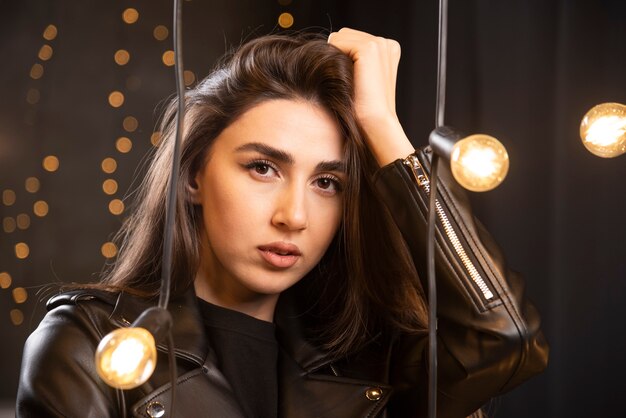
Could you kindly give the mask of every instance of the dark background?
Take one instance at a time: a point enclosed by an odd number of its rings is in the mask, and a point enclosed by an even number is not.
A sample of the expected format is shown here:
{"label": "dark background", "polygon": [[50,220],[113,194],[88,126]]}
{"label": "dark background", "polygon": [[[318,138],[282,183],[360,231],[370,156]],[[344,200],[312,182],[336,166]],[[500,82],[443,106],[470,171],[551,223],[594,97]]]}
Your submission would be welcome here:
{"label": "dark background", "polygon": [[[604,160],[586,152],[577,134],[581,116],[595,104],[614,101],[626,104],[626,0],[450,0],[450,14],[447,124],[469,133],[482,132],[497,136],[508,148],[512,163],[507,181],[493,192],[472,196],[477,212],[503,246],[513,267],[525,274],[529,293],[540,309],[552,350],[548,371],[494,402],[495,417],[623,417],[626,367],[626,185],[626,156]],[[133,180],[140,176],[161,101],[174,92],[173,68],[162,65],[161,54],[171,47],[171,36],[160,42],[151,35],[155,25],[165,25],[171,30],[171,4],[164,0],[75,1],[65,0],[0,1],[0,192],[13,189],[17,199],[10,205],[0,203],[0,219],[27,213],[31,225],[11,232],[0,228],[0,272],[10,273],[13,282],[0,292],[0,399],[14,402],[23,342],[42,317],[49,283],[94,280],[106,261],[99,250],[121,224],[124,215],[114,216],[107,210],[111,198],[132,198]],[[321,32],[349,26],[399,40],[404,48],[398,87],[399,115],[414,145],[424,145],[434,124],[437,27],[437,1],[223,0],[185,0],[185,67],[203,78],[226,48],[254,36],[281,30],[276,23],[281,12],[290,12],[296,19],[292,29],[318,27]],[[110,107],[106,98],[113,89],[125,93],[125,103],[119,108]],[[48,155],[58,156],[61,165],[55,173],[43,170],[42,159]],[[45,218],[34,215],[31,207],[36,200],[45,200],[51,209]],[[117,138],[124,135],[133,141],[130,153],[119,153],[114,146]],[[128,6],[139,10],[139,21],[126,25],[120,16]],[[117,171],[105,175],[99,165],[106,156],[117,159]],[[112,197],[102,192],[102,181],[113,177],[120,187]],[[130,63],[117,66],[112,56],[120,48],[130,51]],[[123,130],[122,119],[132,115],[139,121],[139,128],[131,134]],[[26,260],[15,257],[14,244],[26,242],[31,250]],[[42,185],[35,194],[24,190],[25,179],[34,175]],[[57,26],[59,36],[48,42],[41,35],[49,23]],[[44,43],[54,48],[52,58],[42,62],[37,53]],[[34,63],[43,64],[44,74],[38,80],[28,76]],[[27,301],[16,303],[14,289],[25,288]],[[38,101],[26,101],[30,89],[39,91]]]}

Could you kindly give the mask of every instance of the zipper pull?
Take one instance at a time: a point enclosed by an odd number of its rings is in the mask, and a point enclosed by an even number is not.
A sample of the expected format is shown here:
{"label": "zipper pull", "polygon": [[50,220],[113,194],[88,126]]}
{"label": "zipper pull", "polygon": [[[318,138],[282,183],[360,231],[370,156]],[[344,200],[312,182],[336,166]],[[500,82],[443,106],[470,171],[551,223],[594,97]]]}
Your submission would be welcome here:
{"label": "zipper pull", "polygon": [[416,155],[412,154],[404,159],[404,164],[410,167],[415,180],[419,186],[425,188],[428,194],[430,190],[430,182],[425,170],[419,161]]}

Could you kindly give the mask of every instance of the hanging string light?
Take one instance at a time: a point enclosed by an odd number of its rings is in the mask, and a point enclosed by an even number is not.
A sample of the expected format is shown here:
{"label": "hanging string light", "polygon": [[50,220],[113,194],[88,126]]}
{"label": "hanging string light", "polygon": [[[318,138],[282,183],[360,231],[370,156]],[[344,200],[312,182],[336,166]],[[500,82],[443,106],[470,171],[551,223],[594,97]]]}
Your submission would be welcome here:
{"label": "hanging string light", "polygon": [[[176,210],[176,187],[180,162],[180,144],[182,139],[185,104],[182,56],[182,1],[174,0],[174,65],[178,99],[178,104],[173,158],[166,204],[165,235],[164,239],[161,284],[158,305],[143,312],[130,327],[117,329],[103,338],[97,348],[95,356],[96,369],[100,377],[110,386],[122,389],[128,389],[136,387],[147,381],[152,374],[156,365],[156,342],[167,339],[169,353],[171,390],[170,417],[174,402],[176,375],[173,338],[171,331],[172,319],[167,309],[170,295],[171,269],[173,250],[173,233]],[[132,132],[137,126],[132,127],[124,126],[127,131]]]}
{"label": "hanging string light", "polygon": [[584,146],[593,154],[605,158],[612,158],[626,153],[626,106],[619,103],[605,103],[595,106],[586,113],[582,119],[580,127],[580,135]]}
{"label": "hanging string light", "polygon": [[436,107],[435,126],[429,137],[429,142],[433,152],[431,165],[429,206],[427,236],[427,273],[429,310],[428,365],[428,418],[436,418],[437,413],[437,301],[435,263],[435,226],[438,204],[437,191],[439,158],[442,157],[450,163],[452,173],[459,184],[469,190],[476,191],[486,191],[497,187],[504,179],[508,171],[509,159],[505,148],[498,140],[488,135],[478,134],[465,137],[444,124],[446,88],[447,44],[448,10],[448,0],[439,0],[438,51]]}

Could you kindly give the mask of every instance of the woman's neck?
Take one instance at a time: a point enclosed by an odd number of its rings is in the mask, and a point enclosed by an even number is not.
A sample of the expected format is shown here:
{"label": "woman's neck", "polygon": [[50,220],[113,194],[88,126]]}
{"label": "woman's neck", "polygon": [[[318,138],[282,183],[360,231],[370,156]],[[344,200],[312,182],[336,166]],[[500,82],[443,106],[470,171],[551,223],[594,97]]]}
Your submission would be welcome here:
{"label": "woman's neck", "polygon": [[205,273],[199,270],[194,281],[194,288],[197,296],[202,299],[215,305],[240,312],[261,320],[269,322],[273,322],[275,308],[279,295],[269,295],[253,293],[246,289],[238,288],[237,283],[214,283]]}

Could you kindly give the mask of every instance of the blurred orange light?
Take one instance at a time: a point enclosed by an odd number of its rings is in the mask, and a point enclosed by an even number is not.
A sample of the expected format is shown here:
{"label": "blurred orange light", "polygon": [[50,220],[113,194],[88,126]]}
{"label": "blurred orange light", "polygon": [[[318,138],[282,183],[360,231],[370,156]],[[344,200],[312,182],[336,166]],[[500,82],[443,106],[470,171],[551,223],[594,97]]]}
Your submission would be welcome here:
{"label": "blurred orange light", "polygon": [[119,137],[116,141],[116,149],[121,153],[128,153],[132,148],[132,142],[129,138],[125,137]]}
{"label": "blurred orange light", "polygon": [[26,179],[25,184],[25,189],[30,193],[36,193],[40,188],[40,184],[39,180],[35,177],[30,177]]}
{"label": "blurred orange light", "polygon": [[117,64],[121,66],[125,65],[129,62],[130,58],[130,55],[128,51],[123,49],[119,49],[121,50],[116,51],[114,55],[114,59],[116,63]]}
{"label": "blurred orange light", "polygon": [[49,207],[47,203],[47,202],[40,200],[34,203],[33,207],[33,211],[35,215],[39,217],[43,217],[47,215],[49,211]]}
{"label": "blurred orange light", "polygon": [[165,40],[168,36],[169,35],[169,31],[167,27],[162,25],[159,25],[154,28],[153,33],[154,38],[160,41],[161,41]]}
{"label": "blurred orange light", "polygon": [[123,93],[122,93],[118,91],[114,91],[109,94],[109,95],[108,99],[109,103],[112,107],[117,108],[121,107],[123,104],[125,99]]}
{"label": "blurred orange light", "polygon": [[278,24],[283,28],[290,28],[294,23],[294,18],[292,14],[287,12],[283,13],[281,13],[278,18]]}
{"label": "blurred orange light", "polygon": [[163,53],[162,58],[163,63],[167,66],[173,66],[174,64],[174,51],[170,50],[168,50]]}
{"label": "blurred orange light", "polygon": [[7,189],[3,191],[2,196],[2,203],[6,206],[12,206],[16,201],[16,195],[14,191],[10,189]]}
{"label": "blurred orange light", "polygon": [[117,254],[117,247],[114,243],[110,242],[105,242],[101,247],[101,254],[106,258],[112,258],[116,256]]}
{"label": "blurred orange light", "polygon": [[116,193],[118,189],[118,185],[116,181],[112,179],[108,179],[103,182],[102,186],[103,192],[109,195],[112,195]]}
{"label": "blurred orange light", "polygon": [[30,73],[30,77],[34,79],[38,79],[42,77],[44,72],[44,69],[42,65],[38,63],[35,63],[31,68]]}
{"label": "blurred orange light", "polygon": [[57,171],[60,165],[59,160],[56,156],[52,155],[48,156],[46,156],[43,161],[43,166],[46,171],[53,172]]}
{"label": "blurred orange light", "polygon": [[23,313],[18,309],[11,309],[10,314],[11,320],[14,325],[17,326],[22,324],[24,319]]}
{"label": "blurred orange light", "polygon": [[50,59],[51,58],[53,54],[53,50],[51,46],[46,44],[44,44],[40,49],[38,55],[39,59],[43,60],[41,61],[46,61]]}
{"label": "blurred orange light", "polygon": [[51,24],[46,27],[46,28],[43,33],[43,38],[49,41],[50,41],[56,38],[58,31],[56,26],[52,24]]}
{"label": "blurred orange light", "polygon": [[24,259],[28,257],[30,253],[30,251],[29,247],[26,243],[22,242],[16,244],[14,248],[16,257],[19,259]]}
{"label": "blurred orange light", "polygon": [[126,9],[125,9],[122,15],[123,21],[128,24],[132,24],[136,22],[139,18],[139,13],[136,9],[132,8],[128,8]]}

